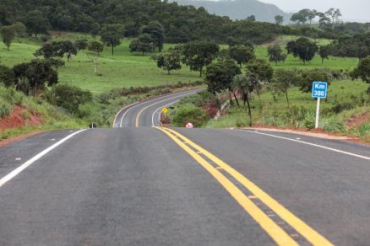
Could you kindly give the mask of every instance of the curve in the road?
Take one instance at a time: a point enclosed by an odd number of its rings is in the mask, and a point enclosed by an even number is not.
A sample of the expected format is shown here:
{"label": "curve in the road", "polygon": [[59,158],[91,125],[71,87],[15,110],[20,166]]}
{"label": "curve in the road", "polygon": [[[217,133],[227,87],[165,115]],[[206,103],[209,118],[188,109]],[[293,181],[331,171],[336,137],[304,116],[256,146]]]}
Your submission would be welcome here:
{"label": "curve in the road", "polygon": [[133,104],[126,107],[120,110],[115,117],[113,124],[113,128],[132,127],[145,127],[160,126],[160,121],[154,118],[159,109],[175,104],[177,102],[182,98],[196,93],[202,90],[200,89],[193,90],[171,94],[158,97],[146,101]]}

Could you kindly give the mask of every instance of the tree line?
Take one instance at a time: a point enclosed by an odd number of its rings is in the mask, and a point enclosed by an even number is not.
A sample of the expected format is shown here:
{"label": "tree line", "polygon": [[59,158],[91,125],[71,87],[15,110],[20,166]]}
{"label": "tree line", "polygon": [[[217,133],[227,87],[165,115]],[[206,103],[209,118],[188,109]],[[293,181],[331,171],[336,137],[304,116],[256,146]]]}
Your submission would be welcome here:
{"label": "tree line", "polygon": [[[286,34],[297,35],[305,35],[299,30],[292,27],[252,21],[252,17],[247,20],[232,21],[228,18],[209,14],[204,8],[197,8],[190,6],[180,6],[174,3],[158,0],[127,0],[123,1],[111,0],[79,0],[75,1],[69,0],[61,1],[27,0],[1,0],[0,5],[0,25],[7,26],[20,22],[26,26],[28,34],[36,36],[46,34],[48,30],[67,31],[90,33],[94,35],[108,34],[112,37],[112,29],[116,35],[127,37],[137,37],[143,33],[143,29],[153,22],[158,22],[163,28],[165,39],[167,43],[185,43],[198,40],[212,40],[218,43],[228,44],[232,42],[239,42],[239,44],[249,41],[257,44],[271,41],[278,35]],[[313,28],[309,32],[323,37],[329,34]],[[115,45],[117,38],[104,40],[104,42]],[[144,36],[140,39],[148,38]]]}

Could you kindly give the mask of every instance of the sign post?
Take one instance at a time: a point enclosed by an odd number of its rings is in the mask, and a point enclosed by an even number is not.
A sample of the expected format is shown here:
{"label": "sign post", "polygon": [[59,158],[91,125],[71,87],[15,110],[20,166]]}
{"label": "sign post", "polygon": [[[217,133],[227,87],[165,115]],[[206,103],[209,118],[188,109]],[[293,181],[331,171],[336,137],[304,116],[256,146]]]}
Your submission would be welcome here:
{"label": "sign post", "polygon": [[315,128],[317,129],[319,126],[320,108],[320,99],[324,99],[327,98],[327,91],[328,87],[327,82],[313,82],[312,89],[312,97],[317,99],[316,117]]}

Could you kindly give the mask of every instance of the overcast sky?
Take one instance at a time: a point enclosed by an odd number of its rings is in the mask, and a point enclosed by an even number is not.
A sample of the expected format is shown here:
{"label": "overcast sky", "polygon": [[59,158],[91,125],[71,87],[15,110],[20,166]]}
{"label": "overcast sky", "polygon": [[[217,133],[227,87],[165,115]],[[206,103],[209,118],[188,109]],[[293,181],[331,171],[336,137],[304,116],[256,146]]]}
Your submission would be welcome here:
{"label": "overcast sky", "polygon": [[274,4],[286,12],[294,12],[301,9],[305,8],[314,9],[321,11],[325,11],[332,7],[339,8],[343,15],[343,19],[346,21],[353,21],[370,22],[370,0],[260,0],[258,1]]}

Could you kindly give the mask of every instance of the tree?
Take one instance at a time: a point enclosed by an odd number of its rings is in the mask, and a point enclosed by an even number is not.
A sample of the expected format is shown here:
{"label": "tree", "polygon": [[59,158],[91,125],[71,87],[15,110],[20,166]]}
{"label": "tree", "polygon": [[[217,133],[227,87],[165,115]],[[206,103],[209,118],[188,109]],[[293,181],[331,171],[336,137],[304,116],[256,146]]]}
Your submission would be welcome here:
{"label": "tree", "polygon": [[225,60],[225,61],[208,65],[206,69],[206,76],[205,81],[207,85],[207,89],[210,93],[214,94],[219,93],[225,90],[233,91],[232,90],[232,83],[234,76],[241,73],[240,69],[233,60]]}
{"label": "tree", "polygon": [[248,46],[241,45],[237,46],[234,46],[229,48],[229,54],[230,58],[234,59],[240,66],[241,68],[243,63],[246,63],[256,58],[253,48],[252,48]]}
{"label": "tree", "polygon": [[104,46],[101,42],[97,41],[91,41],[88,45],[88,50],[94,53],[95,53],[98,57],[102,51],[103,53],[104,47]]}
{"label": "tree", "polygon": [[275,45],[269,46],[267,52],[268,50],[269,61],[271,62],[275,62],[276,66],[278,62],[284,62],[287,56],[285,55],[287,54],[283,54],[280,45],[276,44]]}
{"label": "tree", "polygon": [[47,60],[34,59],[30,62],[17,65],[13,67],[13,70],[15,78],[16,89],[23,91],[27,95],[29,95],[31,91],[34,96],[39,94],[40,92],[44,90],[45,86],[51,86],[58,83],[58,75],[52,64]]}
{"label": "tree", "polygon": [[132,41],[129,46],[130,50],[130,52],[142,52],[143,56],[145,53],[152,52],[153,52],[154,46],[153,40],[150,34],[141,34],[138,38]]}
{"label": "tree", "polygon": [[302,72],[301,77],[298,82],[297,84],[299,85],[301,91],[305,93],[311,93],[312,89],[312,83],[315,81],[323,81],[328,82],[328,85],[330,85],[331,76],[326,72],[324,71],[317,70],[313,70],[311,71],[306,71]]}
{"label": "tree", "polygon": [[233,79],[232,89],[241,95],[243,100],[244,106],[244,108],[247,102],[248,110],[248,114],[250,118],[250,125],[251,127],[253,123],[252,119],[252,115],[251,108],[249,100],[251,94],[254,90],[254,86],[255,86],[253,75],[251,75],[247,76],[242,74],[237,74]]}
{"label": "tree", "polygon": [[[361,60],[358,65],[350,74],[350,75],[353,80],[356,79],[360,78],[363,81],[369,84],[370,84],[370,58],[369,56],[364,59]],[[369,89],[366,91],[370,92],[370,86]]]}
{"label": "tree", "polygon": [[288,54],[293,54],[294,57],[298,57],[302,60],[305,65],[307,61],[311,61],[314,57],[316,53],[317,49],[317,45],[313,42],[312,43],[309,39],[302,37],[297,40],[288,42],[288,43],[286,47]]}
{"label": "tree", "polygon": [[88,46],[88,43],[86,39],[80,39],[76,41],[75,44],[76,48],[79,50],[86,50]]}
{"label": "tree", "polygon": [[142,33],[145,34],[149,34],[152,38],[154,45],[158,48],[159,52],[161,52],[163,48],[163,46],[165,39],[165,32],[164,28],[161,23],[160,23],[157,21],[153,21],[148,24],[148,25],[143,27],[142,29]]}
{"label": "tree", "polygon": [[256,75],[257,79],[260,83],[265,82],[270,82],[273,76],[273,69],[270,65],[270,64],[266,62],[267,61],[261,59],[257,59],[247,64],[247,70],[251,73]]}
{"label": "tree", "polygon": [[251,22],[255,22],[256,20],[256,19],[255,15],[251,15],[247,17],[246,20]]}
{"label": "tree", "polygon": [[9,87],[13,85],[15,80],[14,75],[14,74],[13,70],[5,66],[1,65],[0,66],[0,83],[1,83],[7,87]]}
{"label": "tree", "polygon": [[20,22],[15,22],[17,23],[12,24],[12,26],[14,29],[16,35],[18,39],[24,37],[26,34],[27,29],[25,25],[24,24]]}
{"label": "tree", "polygon": [[288,70],[284,70],[280,69],[278,70],[276,70],[274,76],[274,84],[276,89],[284,93],[286,97],[287,105],[288,109],[290,106],[290,105],[288,93],[289,88],[294,85],[298,83],[299,79],[296,72]]}
{"label": "tree", "polygon": [[312,20],[316,18],[317,14],[317,11],[315,10],[307,10],[307,17],[310,23],[311,26],[312,24]]}
{"label": "tree", "polygon": [[284,21],[284,17],[281,15],[276,15],[275,18],[275,24],[278,25],[282,25]]}
{"label": "tree", "polygon": [[63,58],[66,53],[67,57],[68,62],[69,61],[72,55],[77,55],[78,52],[76,47],[75,44],[68,40],[64,41],[60,41],[49,43],[45,43],[40,49],[35,52],[36,56],[44,56],[45,59],[49,59],[53,57],[59,57]]}
{"label": "tree", "polygon": [[266,60],[257,59],[247,64],[247,69],[246,74],[251,78],[254,85],[253,85],[257,92],[260,101],[260,91],[263,83],[270,82],[273,76],[274,71],[270,64],[265,61]]}
{"label": "tree", "polygon": [[304,14],[299,12],[300,13],[297,13],[293,14],[290,20],[293,22],[295,22],[299,25],[300,23],[305,24],[307,22],[307,18]]}
{"label": "tree", "polygon": [[331,17],[332,22],[333,24],[333,28],[338,21],[339,23],[339,19],[342,15],[340,9],[330,8],[329,10],[325,12],[326,15],[330,17]]}
{"label": "tree", "polygon": [[322,28],[331,28],[332,26],[331,20],[325,13],[319,12],[318,11],[317,15],[319,18],[319,27]]}
{"label": "tree", "polygon": [[10,26],[4,26],[2,27],[1,27],[0,31],[3,43],[6,45],[8,51],[10,48],[11,44],[15,37],[15,32],[14,27]]}
{"label": "tree", "polygon": [[157,66],[160,68],[162,68],[168,72],[168,75],[170,75],[170,71],[173,70],[177,70],[181,69],[181,61],[180,54],[175,50],[169,50],[168,52],[157,55],[156,58]]}
{"label": "tree", "polygon": [[356,47],[357,53],[357,57],[358,57],[360,61],[365,58],[369,55],[369,48],[365,45],[357,45]]}
{"label": "tree", "polygon": [[36,37],[39,34],[47,34],[47,32],[51,27],[48,19],[44,16],[42,12],[38,10],[35,10],[28,12],[25,18],[25,25],[27,28],[27,32],[28,32],[32,35],[34,33]]}
{"label": "tree", "polygon": [[219,47],[216,43],[207,41],[195,41],[184,45],[182,48],[183,61],[186,65],[190,67],[190,70],[195,71],[199,71],[200,73],[200,77],[202,77],[203,69],[206,66],[212,63],[212,61],[216,58],[219,51]]}
{"label": "tree", "polygon": [[101,36],[101,41],[109,47],[111,47],[112,56],[113,54],[114,56],[114,48],[117,46],[121,44],[121,38],[125,37],[124,36],[125,31],[125,27],[123,25],[119,24],[110,24],[103,26],[103,27],[100,34]]}
{"label": "tree", "polygon": [[94,67],[94,72],[97,76],[98,73],[97,71],[98,61],[98,57],[103,50],[104,50],[104,46],[101,42],[97,41],[91,41],[88,45],[88,50],[94,53],[95,55],[94,59],[93,57]]}
{"label": "tree", "polygon": [[324,64],[324,59],[329,59],[329,56],[331,53],[332,48],[331,45],[327,45],[325,46],[320,46],[319,49],[319,54],[322,60],[322,64]]}
{"label": "tree", "polygon": [[47,97],[48,101],[54,105],[65,108],[66,109],[70,112],[73,113],[78,113],[79,111],[79,107],[82,103],[83,104],[92,100],[92,93],[89,91],[85,91],[78,87],[64,84],[56,84],[58,85],[52,87],[51,92],[47,93]]}

